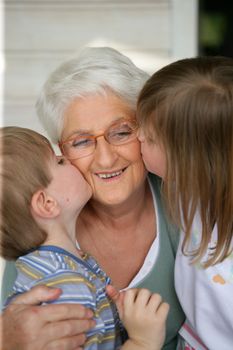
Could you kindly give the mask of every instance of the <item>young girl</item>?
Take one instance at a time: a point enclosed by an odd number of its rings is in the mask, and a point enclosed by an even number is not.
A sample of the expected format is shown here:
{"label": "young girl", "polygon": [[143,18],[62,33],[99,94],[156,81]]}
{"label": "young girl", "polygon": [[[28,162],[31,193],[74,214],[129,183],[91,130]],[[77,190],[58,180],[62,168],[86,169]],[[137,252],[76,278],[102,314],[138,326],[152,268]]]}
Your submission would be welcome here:
{"label": "young girl", "polygon": [[124,299],[118,304],[123,323],[128,333],[129,339],[125,339],[124,332],[114,305],[107,296],[105,290],[110,280],[93,258],[87,254],[83,254],[76,248],[76,220],[83,207],[90,198],[92,193],[91,188],[76,167],[63,157],[56,157],[48,140],[43,136],[31,130],[17,127],[5,127],[0,130],[0,138],[1,164],[0,178],[2,186],[1,197],[1,208],[0,239],[1,255],[7,259],[17,259],[16,263],[18,275],[13,288],[13,292],[7,301],[6,306],[16,296],[27,291],[37,285],[44,285],[60,288],[62,293],[53,303],[79,303],[92,310],[95,322],[94,327],[86,333],[87,339],[83,349],[96,350],[111,350],[120,348],[126,350],[160,350],[165,338],[165,327],[169,306],[163,302],[160,296],[145,289],[130,289],[124,292]]}
{"label": "young girl", "polygon": [[180,332],[182,337],[181,348],[190,349],[232,350],[233,346],[233,244],[232,236],[233,230],[233,59],[221,57],[200,57],[181,60],[164,67],[153,75],[144,86],[138,101],[138,118],[140,126],[139,137],[143,159],[148,170],[157,174],[163,178],[163,191],[168,212],[181,229],[181,237],[176,259],[175,276],[176,290],[187,319]]}

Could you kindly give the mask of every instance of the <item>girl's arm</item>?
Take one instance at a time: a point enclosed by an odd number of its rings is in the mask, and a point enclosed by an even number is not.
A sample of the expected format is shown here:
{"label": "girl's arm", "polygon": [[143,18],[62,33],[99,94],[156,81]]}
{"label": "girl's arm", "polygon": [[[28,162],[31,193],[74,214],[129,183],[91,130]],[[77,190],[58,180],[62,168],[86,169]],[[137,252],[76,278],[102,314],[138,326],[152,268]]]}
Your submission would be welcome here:
{"label": "girl's arm", "polygon": [[112,286],[107,286],[107,294],[115,301],[120,316],[129,336],[129,338],[121,348],[123,350],[160,350],[162,347],[164,342],[166,329],[166,321],[169,309],[169,305],[163,302],[160,295],[151,293],[148,289],[130,289],[120,293]]}

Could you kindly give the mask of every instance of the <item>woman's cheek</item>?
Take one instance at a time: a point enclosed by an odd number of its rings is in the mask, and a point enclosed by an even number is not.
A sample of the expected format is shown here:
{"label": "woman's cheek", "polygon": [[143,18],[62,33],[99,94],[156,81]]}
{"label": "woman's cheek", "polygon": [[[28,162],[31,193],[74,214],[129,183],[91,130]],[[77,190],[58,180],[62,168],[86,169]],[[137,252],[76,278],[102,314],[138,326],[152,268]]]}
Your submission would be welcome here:
{"label": "woman's cheek", "polygon": [[131,143],[127,145],[129,147],[125,147],[125,148],[122,153],[124,156],[124,158],[128,158],[127,159],[132,161],[133,162],[138,161],[142,161],[141,150],[140,142],[137,139]]}

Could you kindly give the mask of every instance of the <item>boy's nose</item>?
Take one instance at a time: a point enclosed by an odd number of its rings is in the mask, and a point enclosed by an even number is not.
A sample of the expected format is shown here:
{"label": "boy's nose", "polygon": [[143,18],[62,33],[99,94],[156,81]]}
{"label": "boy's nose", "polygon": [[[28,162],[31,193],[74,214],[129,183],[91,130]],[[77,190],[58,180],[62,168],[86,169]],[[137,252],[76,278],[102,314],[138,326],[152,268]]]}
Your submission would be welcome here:
{"label": "boy's nose", "polygon": [[70,160],[68,160],[65,156],[61,155],[56,155],[56,157],[58,161],[59,163],[59,161],[64,163],[62,164],[71,164]]}

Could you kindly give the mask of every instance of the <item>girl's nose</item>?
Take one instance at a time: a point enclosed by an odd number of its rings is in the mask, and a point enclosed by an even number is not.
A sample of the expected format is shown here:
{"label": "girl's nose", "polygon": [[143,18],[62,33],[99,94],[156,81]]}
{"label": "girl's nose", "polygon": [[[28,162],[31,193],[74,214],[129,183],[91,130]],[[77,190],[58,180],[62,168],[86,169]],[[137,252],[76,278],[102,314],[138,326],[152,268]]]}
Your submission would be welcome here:
{"label": "girl's nose", "polygon": [[140,142],[144,142],[145,140],[145,136],[143,131],[140,127],[137,132],[137,137]]}

